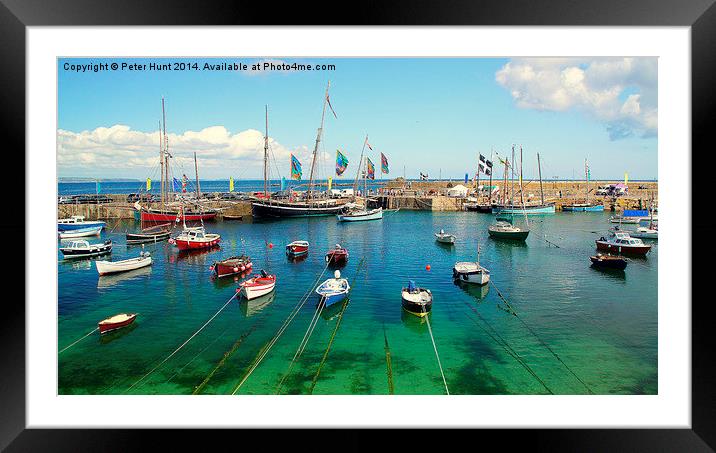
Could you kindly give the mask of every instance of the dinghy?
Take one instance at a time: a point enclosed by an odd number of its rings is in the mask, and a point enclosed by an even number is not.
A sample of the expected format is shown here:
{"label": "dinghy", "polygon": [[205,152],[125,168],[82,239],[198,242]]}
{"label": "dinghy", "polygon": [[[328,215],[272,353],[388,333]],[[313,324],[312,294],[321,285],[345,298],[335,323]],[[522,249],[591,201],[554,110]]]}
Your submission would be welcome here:
{"label": "dinghy", "polygon": [[343,248],[340,244],[336,244],[335,248],[327,252],[325,258],[326,262],[332,264],[336,265],[345,264],[348,258],[349,254],[347,249]]}
{"label": "dinghy", "polygon": [[121,313],[105,319],[98,323],[98,327],[101,334],[122,328],[127,326],[133,323],[136,319],[137,313]]}
{"label": "dinghy", "polygon": [[360,209],[354,210],[344,214],[337,215],[338,221],[347,222],[363,221],[374,220],[378,220],[383,218],[383,208],[377,208],[372,210]]}
{"label": "dinghy", "polygon": [[242,273],[250,270],[253,266],[250,258],[244,254],[239,256],[234,256],[221,261],[215,262],[210,268],[216,277],[222,277]]}
{"label": "dinghy", "polygon": [[241,283],[240,287],[237,291],[249,300],[268,294],[274,290],[276,282],[276,275],[270,275],[261,269],[261,273]]}
{"label": "dinghy", "polygon": [[454,235],[446,233],[441,229],[439,233],[435,233],[436,240],[441,243],[450,244],[454,244],[456,239]]}
{"label": "dinghy", "polygon": [[344,300],[347,296],[350,290],[350,286],[347,279],[341,278],[341,274],[339,270],[336,270],[334,274],[334,278],[326,280],[316,289],[316,293],[319,294],[326,307],[328,307],[336,303]]}
{"label": "dinghy", "polygon": [[424,317],[431,311],[433,298],[431,291],[427,289],[416,287],[415,282],[410,279],[408,287],[402,288],[401,297],[402,295],[402,308],[406,311],[412,314],[420,317]]}
{"label": "dinghy", "polygon": [[60,239],[66,239],[100,235],[102,228],[100,225],[95,227],[91,227],[72,230],[62,231],[58,231],[58,235]]}
{"label": "dinghy", "polygon": [[453,272],[453,279],[469,283],[474,283],[480,285],[484,285],[488,283],[490,278],[490,271],[479,264],[479,260],[480,248],[478,243],[478,247],[477,262],[459,262],[454,265]]}
{"label": "dinghy", "polygon": [[594,267],[617,269],[622,270],[626,268],[628,262],[625,258],[616,256],[608,255],[598,254],[595,256],[591,256],[590,259]]}
{"label": "dinghy", "polygon": [[171,223],[166,223],[143,229],[138,233],[126,233],[126,240],[127,244],[136,244],[156,242],[160,242],[169,239],[172,225]]}
{"label": "dinghy", "polygon": [[307,255],[309,248],[309,241],[298,240],[300,241],[294,241],[287,245],[286,246],[286,253],[289,258],[293,258],[302,256]]}
{"label": "dinghy", "polygon": [[100,276],[112,273],[116,273],[134,270],[152,265],[152,259],[149,252],[140,252],[140,256],[135,258],[112,262],[108,261],[96,261],[96,267]]}

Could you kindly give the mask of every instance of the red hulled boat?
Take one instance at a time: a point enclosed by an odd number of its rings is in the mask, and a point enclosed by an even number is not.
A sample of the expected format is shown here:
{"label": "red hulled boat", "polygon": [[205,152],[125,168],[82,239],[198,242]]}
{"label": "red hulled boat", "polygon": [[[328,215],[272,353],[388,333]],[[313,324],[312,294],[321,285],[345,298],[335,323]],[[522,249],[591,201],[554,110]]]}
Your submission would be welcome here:
{"label": "red hulled boat", "polygon": [[286,254],[291,258],[299,257],[307,254],[309,249],[309,241],[298,241],[294,241],[286,246]]}
{"label": "red hulled boat", "polygon": [[600,239],[595,241],[598,250],[621,254],[627,254],[643,256],[647,254],[651,249],[651,245],[646,244],[640,239],[631,237],[627,232],[619,231],[614,231],[610,237],[608,238],[601,237]]}
{"label": "red hulled boat", "polygon": [[176,211],[141,208],[140,215],[141,221],[146,222],[174,222],[178,218],[184,217],[188,221],[196,221],[211,220],[215,219],[217,213],[213,211],[203,212],[188,212],[182,213],[182,210]]}
{"label": "red hulled boat", "polygon": [[221,277],[238,274],[248,271],[253,267],[253,265],[249,257],[245,255],[241,255],[228,258],[222,261],[215,262],[210,268],[216,277]]}
{"label": "red hulled boat", "polygon": [[173,239],[173,243],[181,250],[203,249],[212,247],[216,245],[220,242],[220,234],[206,233],[204,227],[187,227],[185,226],[181,234]]}
{"label": "red hulled boat", "polygon": [[243,294],[245,298],[249,300],[268,294],[274,290],[276,282],[276,275],[269,275],[263,269],[260,274],[256,275],[240,284],[240,287],[236,290],[241,294]]}
{"label": "red hulled boat", "polygon": [[349,254],[347,249],[343,248],[340,244],[336,244],[335,248],[327,252],[325,258],[326,262],[332,264],[345,264],[348,258]]}
{"label": "red hulled boat", "polygon": [[121,328],[127,326],[131,324],[135,321],[137,314],[135,313],[121,313],[105,319],[98,323],[98,327],[101,334]]}

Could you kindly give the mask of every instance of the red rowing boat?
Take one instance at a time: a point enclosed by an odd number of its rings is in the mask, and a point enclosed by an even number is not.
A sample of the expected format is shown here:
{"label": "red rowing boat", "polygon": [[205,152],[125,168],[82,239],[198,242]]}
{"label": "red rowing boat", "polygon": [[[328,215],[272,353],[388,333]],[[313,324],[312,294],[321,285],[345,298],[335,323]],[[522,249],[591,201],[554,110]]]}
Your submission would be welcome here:
{"label": "red rowing boat", "polygon": [[335,248],[327,252],[325,258],[326,262],[332,264],[344,264],[347,260],[349,255],[348,250],[340,246],[340,244],[336,244]]}
{"label": "red rowing boat", "polygon": [[298,241],[294,241],[286,246],[286,253],[289,258],[293,258],[302,256],[307,254],[309,249],[309,242],[300,240]]}
{"label": "red rowing boat", "polygon": [[250,279],[241,283],[237,291],[241,293],[249,300],[268,294],[274,290],[276,281],[276,275],[269,275],[263,269],[259,275],[256,275]]}
{"label": "red rowing boat", "polygon": [[98,327],[101,334],[118,329],[125,327],[133,323],[136,319],[137,313],[121,313],[105,319],[98,323]]}
{"label": "red rowing boat", "polygon": [[217,277],[222,277],[242,273],[251,269],[253,265],[250,258],[245,255],[241,255],[228,258],[222,261],[215,262],[210,268]]}

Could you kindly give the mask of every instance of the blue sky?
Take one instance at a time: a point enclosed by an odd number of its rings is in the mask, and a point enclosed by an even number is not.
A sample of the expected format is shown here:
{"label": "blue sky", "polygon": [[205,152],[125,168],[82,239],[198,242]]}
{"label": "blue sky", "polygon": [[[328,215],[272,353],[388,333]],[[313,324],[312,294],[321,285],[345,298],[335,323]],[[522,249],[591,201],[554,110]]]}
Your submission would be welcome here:
{"label": "blue sky", "polygon": [[536,152],[541,154],[543,179],[583,177],[585,157],[589,159],[592,179],[622,179],[626,170],[632,180],[657,178],[656,87],[656,59],[605,59],[279,59],[287,63],[331,63],[337,67],[332,71],[121,71],[78,72],[65,69],[65,64],[197,62],[200,69],[204,63],[230,62],[257,63],[257,58],[223,59],[59,59],[58,64],[58,174],[62,177],[78,176],[104,178],[124,177],[142,179],[154,173],[158,158],[158,122],[161,118],[161,96],[165,96],[170,147],[182,169],[189,168],[189,159],[196,150],[202,178],[257,178],[261,176],[265,104],[269,104],[269,133],[275,164],[272,175],[287,175],[289,153],[300,156],[306,177],[327,81],[331,81],[330,98],[338,119],[327,113],[322,151],[322,175],[330,175],[337,147],[350,159],[347,179],[353,178],[365,133],[375,151],[369,156],[379,164],[381,150],[390,159],[391,177],[402,176],[404,165],[408,178],[416,178],[419,172],[458,178],[475,171],[478,152],[489,156],[491,148],[505,156],[513,143],[523,146],[525,178],[536,176]]}

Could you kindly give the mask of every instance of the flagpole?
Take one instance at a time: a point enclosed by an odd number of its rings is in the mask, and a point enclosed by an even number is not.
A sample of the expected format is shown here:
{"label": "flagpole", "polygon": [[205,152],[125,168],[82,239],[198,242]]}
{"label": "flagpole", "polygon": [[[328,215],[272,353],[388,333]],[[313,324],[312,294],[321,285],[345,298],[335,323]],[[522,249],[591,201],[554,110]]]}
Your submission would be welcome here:
{"label": "flagpole", "polygon": [[330,85],[330,79],[327,84],[322,111],[321,124],[318,130],[313,154],[307,195],[307,200],[311,199],[316,161],[317,153],[323,130],[325,115],[326,105],[328,101],[328,96]]}
{"label": "flagpole", "polygon": [[367,143],[368,137],[367,133],[362,148],[362,149],[356,176],[353,187],[353,202],[355,202],[356,198],[357,187],[358,181],[360,175],[361,167],[363,163],[363,158],[365,147],[368,142]]}

